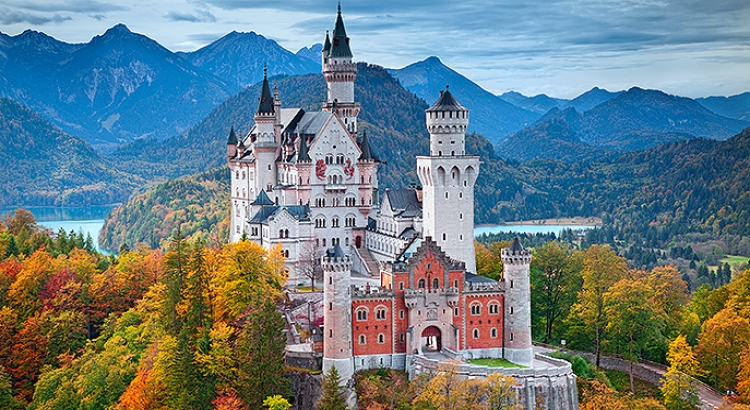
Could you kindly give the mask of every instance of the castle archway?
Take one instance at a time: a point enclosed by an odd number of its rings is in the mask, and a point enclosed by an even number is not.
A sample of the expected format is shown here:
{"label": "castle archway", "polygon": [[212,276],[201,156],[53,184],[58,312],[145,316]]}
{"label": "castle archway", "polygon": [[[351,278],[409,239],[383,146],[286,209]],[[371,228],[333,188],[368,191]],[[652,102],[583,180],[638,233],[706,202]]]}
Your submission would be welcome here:
{"label": "castle archway", "polygon": [[435,326],[429,326],[423,330],[421,337],[423,341],[423,346],[422,350],[426,352],[434,351],[433,352],[441,351],[442,347],[441,332],[439,328]]}

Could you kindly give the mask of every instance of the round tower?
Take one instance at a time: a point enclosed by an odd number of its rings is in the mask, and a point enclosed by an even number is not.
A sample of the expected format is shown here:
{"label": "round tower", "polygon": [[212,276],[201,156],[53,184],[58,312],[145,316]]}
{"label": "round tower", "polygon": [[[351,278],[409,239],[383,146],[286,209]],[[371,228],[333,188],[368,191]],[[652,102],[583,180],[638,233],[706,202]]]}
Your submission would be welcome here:
{"label": "round tower", "polygon": [[474,245],[474,186],[479,170],[479,157],[465,154],[465,133],[468,127],[469,111],[457,101],[446,87],[435,104],[426,110],[426,123],[430,136],[430,156],[417,156],[417,173],[423,188],[423,237],[432,237],[450,257],[464,262],[468,272],[476,273],[476,267]]}
{"label": "round tower", "polygon": [[256,184],[257,190],[269,190],[277,184],[276,173],[276,166],[275,161],[277,156],[278,144],[276,140],[277,117],[276,112],[277,108],[273,98],[267,78],[267,70],[264,66],[264,77],[262,85],[261,95],[259,99],[258,108],[254,116],[255,126],[253,131],[254,135],[254,142],[252,147],[256,162],[256,173],[257,177]]}
{"label": "round tower", "polygon": [[324,350],[322,368],[324,375],[333,366],[335,366],[344,384],[353,377],[354,371],[351,320],[351,297],[350,288],[352,263],[350,257],[344,254],[338,244],[333,248],[328,250],[322,257],[322,267],[324,274],[324,293],[323,297],[324,309]]}
{"label": "round tower", "polygon": [[524,249],[516,237],[510,248],[502,249],[501,254],[503,265],[503,278],[505,282],[504,321],[504,358],[514,363],[527,366],[531,366],[534,357],[531,333],[530,273],[530,265],[532,258],[532,252]]}
{"label": "round tower", "polygon": [[354,84],[357,73],[356,63],[353,62],[353,57],[346,32],[339,3],[335,26],[330,41],[326,32],[326,40],[322,52],[323,72],[327,85],[327,102],[323,105],[324,110],[331,111],[335,110],[345,123],[349,132],[357,133],[357,117],[361,106],[354,101]]}

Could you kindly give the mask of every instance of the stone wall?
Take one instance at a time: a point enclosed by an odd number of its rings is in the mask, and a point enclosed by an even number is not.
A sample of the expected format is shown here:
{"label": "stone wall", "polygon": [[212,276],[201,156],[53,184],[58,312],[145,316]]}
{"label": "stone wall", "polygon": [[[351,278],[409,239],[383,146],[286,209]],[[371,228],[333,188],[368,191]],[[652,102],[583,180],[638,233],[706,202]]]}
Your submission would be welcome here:
{"label": "stone wall", "polygon": [[293,403],[291,410],[315,410],[315,404],[320,400],[322,394],[322,381],[323,377],[321,374],[315,375],[302,372],[292,372],[287,374],[291,381],[291,390],[294,394],[293,400],[289,400]]}

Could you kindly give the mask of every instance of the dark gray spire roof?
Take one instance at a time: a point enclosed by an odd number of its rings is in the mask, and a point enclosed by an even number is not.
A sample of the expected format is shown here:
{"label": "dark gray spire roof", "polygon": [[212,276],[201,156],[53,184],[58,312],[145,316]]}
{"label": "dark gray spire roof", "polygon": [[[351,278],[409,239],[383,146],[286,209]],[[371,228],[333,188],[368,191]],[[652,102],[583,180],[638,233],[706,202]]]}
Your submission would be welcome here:
{"label": "dark gray spire roof", "polygon": [[275,204],[268,196],[265,192],[264,190],[261,190],[252,204],[253,205],[275,205]]}
{"label": "dark gray spire roof", "polygon": [[515,254],[520,254],[524,252],[524,249],[519,240],[518,237],[515,237],[512,244],[511,243],[510,251]]}
{"label": "dark gray spire roof", "polygon": [[330,31],[326,30],[326,35],[324,43],[322,50],[322,52],[326,52],[330,51],[331,47],[331,43],[329,37],[329,32]]}
{"label": "dark gray spire roof", "polygon": [[234,130],[234,126],[232,125],[229,136],[227,141],[227,145],[237,145],[238,141],[236,134]]}
{"label": "dark gray spire roof", "polygon": [[264,65],[264,76],[261,95],[258,106],[257,113],[274,113],[274,109],[273,98],[267,78],[267,69]]}
{"label": "dark gray spire roof", "polygon": [[344,258],[344,253],[340,246],[339,247],[338,242],[333,248],[329,248],[326,253],[327,253],[326,257],[333,258]]}
{"label": "dark gray spire roof", "polygon": [[437,102],[426,110],[427,112],[436,111],[457,111],[468,110],[458,102],[452,95],[448,89],[448,86],[446,86],[446,90],[440,90],[440,97]]}
{"label": "dark gray spire roof", "polygon": [[307,143],[307,136],[303,135],[302,134],[299,147],[299,151],[297,161],[311,161],[311,159],[309,155],[309,151]]}
{"label": "dark gray spire roof", "polygon": [[335,26],[333,33],[333,40],[330,53],[330,57],[353,57],[349,44],[349,38],[347,37],[342,17],[340,3],[339,2],[337,16]]}
{"label": "dark gray spire roof", "polygon": [[362,150],[362,154],[360,155],[359,159],[366,160],[372,160],[377,161],[379,160],[375,154],[374,154],[367,138],[366,130],[365,130],[362,137],[360,141],[360,149]]}

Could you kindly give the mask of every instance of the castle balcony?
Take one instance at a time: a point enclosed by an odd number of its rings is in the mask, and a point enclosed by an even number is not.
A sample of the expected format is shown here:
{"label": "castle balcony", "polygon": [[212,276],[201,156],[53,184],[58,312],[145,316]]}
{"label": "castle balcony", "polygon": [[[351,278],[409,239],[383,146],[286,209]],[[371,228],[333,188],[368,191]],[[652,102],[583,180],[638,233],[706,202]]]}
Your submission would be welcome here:
{"label": "castle balcony", "polygon": [[333,183],[327,183],[323,188],[327,191],[345,191],[347,187],[345,184]]}
{"label": "castle balcony", "polygon": [[416,290],[410,289],[406,289],[404,293],[404,297],[406,308],[412,309],[416,307],[419,300],[423,297],[423,293]]}
{"label": "castle balcony", "polygon": [[448,306],[452,307],[453,308],[457,307],[459,299],[459,294],[458,289],[450,287],[445,289],[446,303],[447,301]]}
{"label": "castle balcony", "polygon": [[393,291],[385,287],[374,287],[360,286],[352,285],[351,290],[352,290],[351,294],[353,299],[370,299],[389,298],[394,295]]}

